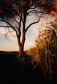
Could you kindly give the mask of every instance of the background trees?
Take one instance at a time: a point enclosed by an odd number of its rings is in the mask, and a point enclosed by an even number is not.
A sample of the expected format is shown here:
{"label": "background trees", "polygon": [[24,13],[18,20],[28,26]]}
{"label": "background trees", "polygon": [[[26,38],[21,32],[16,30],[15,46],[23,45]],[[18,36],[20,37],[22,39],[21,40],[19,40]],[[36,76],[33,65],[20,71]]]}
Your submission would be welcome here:
{"label": "background trees", "polygon": [[[1,21],[6,23],[6,27],[5,25],[1,25],[0,27],[3,26],[1,27],[11,28],[16,32],[17,40],[18,40],[19,52],[19,56],[21,56],[22,55],[24,50],[25,36],[27,31],[30,27],[31,26],[34,24],[38,23],[39,22],[42,15],[43,14],[51,13],[50,12],[51,8],[52,10],[53,4],[51,0],[0,0],[0,21]],[[31,14],[36,14],[38,16],[36,21],[31,23],[27,26],[26,27],[27,18],[30,14],[33,15]]]}

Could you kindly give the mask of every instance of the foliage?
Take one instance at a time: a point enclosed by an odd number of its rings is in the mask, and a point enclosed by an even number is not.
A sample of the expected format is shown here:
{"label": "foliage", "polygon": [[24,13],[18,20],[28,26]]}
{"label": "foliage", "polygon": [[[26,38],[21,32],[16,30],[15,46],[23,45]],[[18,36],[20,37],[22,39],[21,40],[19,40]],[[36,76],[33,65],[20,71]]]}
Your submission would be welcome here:
{"label": "foliage", "polygon": [[57,29],[57,20],[50,22],[51,26],[55,29]]}
{"label": "foliage", "polygon": [[49,11],[51,9],[52,5],[52,1],[50,0],[46,1],[48,0],[0,0],[0,10],[1,8],[0,12],[0,16],[4,16],[8,17],[11,16],[11,17],[19,14],[24,13],[24,8],[25,10],[28,14],[28,10],[32,8],[30,7],[34,7],[32,6],[36,7],[34,8],[38,7],[47,11]]}
{"label": "foliage", "polygon": [[[49,74],[49,77],[52,74],[52,71],[54,70],[54,65],[56,67],[55,58],[57,60],[57,34],[56,34],[56,30],[53,29],[51,28],[47,28],[38,35],[38,38],[36,39],[36,47],[29,50],[31,51],[31,55],[32,55],[32,57],[34,58],[34,61],[36,61],[36,65],[37,63],[40,64],[41,67],[42,67],[42,69],[45,75],[48,75]],[[35,60],[35,58],[37,59]],[[47,73],[49,73],[47,74]],[[37,57],[37,58],[36,57]],[[37,60],[37,61],[36,61]]]}
{"label": "foliage", "polygon": [[30,49],[30,53],[28,54],[32,55],[32,59],[33,63],[35,60],[37,63],[38,59],[37,52],[36,54],[37,49],[38,48],[34,47]]}

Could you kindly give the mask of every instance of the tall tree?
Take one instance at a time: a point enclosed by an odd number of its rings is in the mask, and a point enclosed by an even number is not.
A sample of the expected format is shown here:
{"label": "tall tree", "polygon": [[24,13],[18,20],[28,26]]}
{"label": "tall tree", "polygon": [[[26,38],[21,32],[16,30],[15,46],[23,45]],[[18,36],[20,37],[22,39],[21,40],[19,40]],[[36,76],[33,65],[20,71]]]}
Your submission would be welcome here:
{"label": "tall tree", "polygon": [[[22,56],[24,50],[25,36],[28,29],[34,24],[38,23],[39,22],[42,15],[43,14],[49,13],[52,7],[52,1],[50,0],[0,0],[0,21],[7,23],[7,25],[5,26],[3,25],[2,27],[8,27],[13,29],[16,33],[17,38],[19,47],[19,56]],[[26,27],[27,18],[30,14],[31,16],[33,14],[38,14],[38,18],[37,21],[31,23]],[[21,30],[22,27],[22,32]]]}

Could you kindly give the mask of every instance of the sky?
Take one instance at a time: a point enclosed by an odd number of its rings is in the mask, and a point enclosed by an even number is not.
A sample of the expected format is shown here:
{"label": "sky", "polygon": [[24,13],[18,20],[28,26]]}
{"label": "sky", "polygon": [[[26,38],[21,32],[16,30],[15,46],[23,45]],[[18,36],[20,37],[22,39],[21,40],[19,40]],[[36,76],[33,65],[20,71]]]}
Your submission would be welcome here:
{"label": "sky", "polygon": [[[39,23],[32,25],[29,29],[26,34],[26,38],[25,43],[24,50],[27,50],[34,46],[35,46],[35,41],[39,33],[39,31],[40,31],[46,28],[46,27],[48,23],[49,20],[50,22],[51,18],[49,17],[48,19],[47,16],[44,17],[46,18],[42,18]],[[18,44],[16,36],[12,36],[15,35],[14,31],[12,35],[12,33],[10,34],[9,32],[9,38],[5,38],[5,33],[8,31],[4,28],[0,28],[0,51],[18,51]],[[27,25],[31,23],[32,20],[33,22],[33,18],[35,21],[34,17],[31,18],[30,16],[28,19],[27,17]],[[29,19],[30,18],[30,21]]]}

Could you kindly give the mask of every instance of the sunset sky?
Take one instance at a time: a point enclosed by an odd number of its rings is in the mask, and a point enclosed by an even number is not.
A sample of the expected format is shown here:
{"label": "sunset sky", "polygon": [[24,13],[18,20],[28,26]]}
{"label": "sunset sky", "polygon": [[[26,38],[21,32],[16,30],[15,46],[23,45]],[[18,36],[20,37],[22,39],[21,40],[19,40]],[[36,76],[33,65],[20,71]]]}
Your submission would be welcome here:
{"label": "sunset sky", "polygon": [[[51,19],[51,17],[47,18],[47,16],[44,17],[46,18],[42,18],[38,24],[32,25],[28,31],[27,31],[26,35],[26,39],[25,43],[24,50],[27,50],[32,47],[35,46],[35,39],[37,38],[39,31],[42,31],[40,30],[46,28],[48,21],[52,20]],[[12,36],[10,33],[10,38],[9,39],[5,38],[4,34],[5,34],[6,31],[4,27],[4,29],[2,28],[0,28],[0,51],[18,51],[18,47],[17,38]],[[27,24],[31,21],[28,19],[27,22]],[[31,20],[33,21],[32,17]]]}

